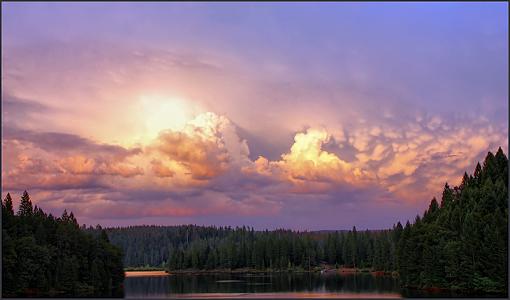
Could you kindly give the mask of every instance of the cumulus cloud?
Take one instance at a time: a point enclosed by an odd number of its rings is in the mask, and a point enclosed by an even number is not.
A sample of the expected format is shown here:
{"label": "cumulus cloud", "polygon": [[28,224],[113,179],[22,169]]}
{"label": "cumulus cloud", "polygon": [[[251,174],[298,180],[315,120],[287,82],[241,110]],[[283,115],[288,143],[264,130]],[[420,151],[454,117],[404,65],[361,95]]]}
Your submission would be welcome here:
{"label": "cumulus cloud", "polygon": [[[209,180],[225,173],[234,165],[238,166],[248,160],[249,149],[246,140],[241,140],[237,134],[234,125],[225,117],[209,112],[201,114],[190,120],[182,130],[166,130],[161,132],[156,140],[149,148],[152,153],[156,152],[160,159],[153,161],[153,170],[159,177],[168,177],[169,172],[177,172],[180,170],[195,180]],[[165,164],[172,164],[179,167],[174,170],[163,166]]]}
{"label": "cumulus cloud", "polygon": [[163,163],[162,161],[155,159],[151,161],[152,166],[152,170],[156,176],[161,177],[170,177],[174,176],[175,172],[168,166],[164,164]]}
{"label": "cumulus cloud", "polygon": [[176,161],[187,169],[194,179],[209,179],[222,173],[226,170],[229,161],[227,152],[224,149],[221,144],[219,145],[213,141],[204,139],[196,136],[189,136],[181,132],[176,132],[168,131],[160,134],[158,140],[157,149],[161,154],[170,160]]}
{"label": "cumulus cloud", "polygon": [[87,139],[71,134],[38,132],[7,127],[4,130],[4,136],[2,142],[3,153],[2,160],[2,180],[3,186],[13,189],[40,188],[48,189],[87,188],[105,187],[107,185],[102,176],[122,177],[127,178],[143,174],[143,170],[130,161],[131,157],[141,153],[140,148],[127,149],[120,146],[99,144]]}
{"label": "cumulus cloud", "polygon": [[63,173],[70,173],[76,175],[109,175],[126,177],[130,177],[143,174],[143,170],[139,167],[120,162],[100,161],[102,160],[87,157],[82,155],[76,155],[74,156],[70,156],[57,161],[57,166],[61,169]]}
{"label": "cumulus cloud", "polygon": [[365,174],[363,170],[343,160],[335,154],[324,150],[324,145],[328,144],[332,139],[332,135],[323,128],[320,129],[310,128],[303,132],[297,133],[289,152],[282,154],[281,159],[277,161],[270,161],[264,157],[259,157],[253,164],[251,168],[246,168],[244,172],[256,172],[259,174],[267,176],[275,176],[281,180],[288,181],[295,185],[294,191],[305,192],[313,191],[318,192],[330,189],[332,186],[340,184],[349,184],[356,185],[361,183]]}
{"label": "cumulus cloud", "polygon": [[129,148],[117,145],[100,143],[72,134],[49,132],[41,132],[9,126],[4,128],[3,147],[4,151],[3,162],[4,182],[11,188],[22,188],[28,186],[50,188],[52,183],[58,184],[59,188],[66,188],[67,181],[70,188],[78,188],[82,182],[84,187],[109,186],[113,188],[133,187],[140,188],[149,185],[164,188],[202,186],[212,179],[240,169],[241,165],[249,163],[249,149],[246,141],[238,136],[234,125],[225,117],[209,112],[197,116],[191,120],[180,130],[163,130],[157,138],[148,145]]}

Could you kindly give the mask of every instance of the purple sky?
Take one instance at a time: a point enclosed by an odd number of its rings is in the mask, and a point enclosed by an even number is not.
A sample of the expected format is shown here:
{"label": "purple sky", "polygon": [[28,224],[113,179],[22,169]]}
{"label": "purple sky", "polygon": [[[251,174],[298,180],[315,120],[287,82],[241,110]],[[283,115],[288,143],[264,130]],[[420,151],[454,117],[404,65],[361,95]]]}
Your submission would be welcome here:
{"label": "purple sky", "polygon": [[181,3],[2,3],[2,197],[10,191],[16,201],[26,188],[36,204],[53,213],[72,210],[80,223],[110,225],[157,224],[180,224],[249,225],[259,229],[280,227],[303,229],[385,228],[423,212],[433,196],[439,197],[445,182],[458,184],[464,171],[472,172],[477,161],[500,146],[508,151],[508,3]]}

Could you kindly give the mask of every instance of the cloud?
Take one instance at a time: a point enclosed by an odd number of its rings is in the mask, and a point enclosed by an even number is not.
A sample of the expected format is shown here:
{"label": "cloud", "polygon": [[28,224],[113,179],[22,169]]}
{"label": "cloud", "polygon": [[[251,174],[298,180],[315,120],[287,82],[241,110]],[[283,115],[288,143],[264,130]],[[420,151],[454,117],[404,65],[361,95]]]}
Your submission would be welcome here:
{"label": "cloud", "polygon": [[91,158],[81,155],[76,155],[67,157],[58,161],[57,164],[64,173],[70,173],[76,175],[109,175],[127,177],[131,177],[144,174],[140,167],[135,166],[131,166],[128,164],[120,162],[109,162]]}
{"label": "cloud", "polygon": [[[506,129],[486,119],[446,113],[428,115],[416,107],[386,100],[387,96],[361,86],[342,86],[334,82],[324,85],[308,78],[287,78],[285,72],[274,78],[260,77],[221,57],[204,59],[160,51],[130,51],[91,49],[80,52],[88,58],[82,61],[77,59],[72,47],[64,45],[58,65],[49,77],[38,81],[47,66],[39,61],[55,62],[56,51],[51,47],[43,49],[42,60],[23,52],[11,53],[10,70],[17,69],[22,76],[11,76],[2,82],[9,87],[9,94],[2,94],[4,113],[2,148],[3,189],[32,189],[38,193],[52,192],[52,196],[62,200],[59,205],[64,206],[73,201],[74,208],[91,217],[107,217],[106,211],[116,211],[125,218],[147,217],[206,218],[207,214],[226,217],[276,214],[289,215],[294,206],[303,206],[303,212],[328,203],[340,210],[366,202],[420,206],[439,194],[445,180],[452,184],[488,151],[507,144]],[[160,101],[166,101],[165,95],[175,96],[175,90],[185,104],[192,103],[200,107],[182,128],[165,129],[155,139],[143,138],[147,116],[140,108],[139,97],[153,93],[163,95]],[[70,190],[88,194],[82,198],[73,196]],[[76,59],[75,72],[65,68]],[[88,59],[99,62],[95,67],[86,63]],[[135,191],[145,191],[148,195],[141,195]],[[97,199],[91,195],[102,195]]]}
{"label": "cloud", "polygon": [[218,175],[226,171],[228,161],[228,155],[224,149],[213,141],[205,140],[200,137],[190,137],[184,133],[167,131],[159,135],[157,148],[160,153],[170,160],[176,161],[187,169],[194,179],[209,179]]}
{"label": "cloud", "polygon": [[143,174],[143,170],[129,160],[142,152],[140,148],[127,149],[120,146],[96,143],[90,140],[71,134],[38,132],[10,127],[5,127],[2,142],[3,153],[2,160],[2,182],[4,187],[18,190],[29,188],[53,189],[90,188],[105,187],[110,186],[104,176],[131,178]]}
{"label": "cloud", "polygon": [[51,107],[51,108],[44,104],[34,101],[17,97],[6,92],[2,92],[2,108],[4,112],[3,118],[3,122],[11,124],[24,119],[25,123],[29,117],[30,118],[32,114],[37,114],[46,113],[55,109],[56,108]]}
{"label": "cloud", "polygon": [[[346,137],[340,144],[333,136],[339,129],[309,128],[295,134],[294,142],[278,160],[270,160],[262,156],[253,161],[249,160],[248,142],[238,136],[235,126],[225,117],[210,113],[198,116],[181,129],[164,131],[151,143],[136,150],[113,145],[101,144],[75,136],[9,130],[8,138],[2,141],[4,152],[3,185],[5,190],[29,190],[38,205],[58,214],[63,207],[75,212],[83,223],[131,224],[136,220],[159,220],[167,222],[220,222],[229,217],[265,227],[261,220],[283,225],[298,218],[313,227],[310,215],[331,218],[333,214],[325,211],[341,211],[360,216],[356,219],[344,217],[345,224],[372,224],[372,218],[362,219],[369,215],[378,216],[371,210],[382,211],[388,222],[395,222],[394,212],[398,211],[409,218],[434,195],[438,196],[445,181],[456,180],[473,161],[483,156],[487,145],[491,147],[506,139],[501,132],[483,122],[473,122],[471,127],[450,124],[430,130],[427,125],[428,120],[399,128],[407,134],[390,138],[384,134],[386,130],[396,131],[400,130],[387,124],[382,127],[379,135],[369,134],[364,152],[357,150],[354,159],[347,162],[335,148],[347,147],[355,142],[347,137],[361,135],[353,129],[346,130]],[[86,154],[82,151],[65,146],[53,151],[48,136],[78,141],[86,149],[97,149],[96,155]],[[16,138],[15,132],[29,133],[26,138]]]}
{"label": "cloud", "polygon": [[[285,189],[300,193],[330,194],[339,189],[347,190],[351,188],[366,189],[377,186],[393,195],[393,201],[404,201],[415,203],[425,201],[440,192],[445,180],[456,185],[465,170],[478,160],[482,159],[486,152],[506,144],[507,137],[490,124],[482,119],[459,122],[432,116],[402,125],[387,123],[373,127],[365,126],[352,128],[339,138],[343,142],[338,142],[332,138],[337,130],[328,130],[324,128],[310,128],[305,131],[296,133],[294,141],[289,152],[282,154],[281,159],[272,161],[262,156],[257,159],[242,171],[251,176],[256,175],[289,182],[291,187],[279,186]],[[344,148],[355,149],[355,159],[346,160],[341,156]]]}
{"label": "cloud", "polygon": [[[225,116],[210,112],[197,115],[181,128],[164,130],[151,142],[131,148],[97,142],[72,134],[36,131],[8,126],[4,128],[2,170],[4,188],[15,190],[31,189],[43,195],[50,207],[66,206],[82,213],[89,219],[120,218],[154,218],[163,217],[186,218],[233,215],[250,217],[282,214],[295,205],[306,207],[328,205],[346,207],[367,202],[405,205],[425,202],[440,191],[445,181],[455,184],[465,170],[484,155],[487,150],[503,144],[506,138],[499,129],[482,120],[456,122],[443,118],[440,125],[428,126],[436,117],[426,117],[403,125],[388,123],[340,128],[330,127],[310,127],[294,134],[294,141],[279,159],[271,160],[263,156],[251,161],[248,141],[239,136],[236,126]],[[114,215],[105,214],[114,211]]]}
{"label": "cloud", "polygon": [[52,183],[61,188],[79,188],[81,182],[83,188],[109,187],[114,188],[142,188],[149,185],[168,190],[176,188],[186,189],[206,184],[211,180],[228,172],[235,172],[243,164],[249,163],[249,150],[246,140],[239,138],[234,125],[225,117],[210,113],[203,113],[190,120],[181,130],[165,130],[154,140],[147,145],[128,148],[122,146],[96,142],[73,134],[50,132],[41,132],[9,126],[4,128],[3,147],[5,154],[3,158],[5,168],[3,169],[4,181],[11,188],[20,188],[33,185],[33,188],[51,188]]}
{"label": "cloud", "polygon": [[[379,184],[399,196],[412,202],[422,201],[438,194],[446,180],[451,184],[458,184],[462,174],[485,156],[488,151],[494,151],[500,146],[505,147],[507,140],[504,127],[496,131],[493,125],[481,119],[473,119],[460,121],[450,120],[443,120],[439,123],[440,118],[436,116],[421,118],[400,128],[406,133],[402,136],[386,136],[384,140],[385,151],[376,151],[378,146],[374,147],[372,156],[377,156],[377,165],[373,164],[372,170],[379,180]],[[362,161],[367,161],[371,157],[367,152],[358,154]],[[377,144],[383,141],[378,139]],[[435,126],[429,126],[432,122]]]}
{"label": "cloud", "polygon": [[170,177],[174,176],[175,172],[169,167],[163,164],[164,163],[159,160],[155,159],[151,161],[152,166],[152,170],[156,176],[161,177]]}
{"label": "cloud", "polygon": [[73,134],[58,132],[44,132],[24,129],[12,126],[7,126],[3,128],[3,139],[6,140],[18,140],[17,141],[30,143],[42,150],[53,153],[66,153],[79,151],[84,152],[94,153],[99,155],[112,156],[123,158],[141,153],[141,149],[138,147],[127,149],[121,146],[95,142],[89,139]]}
{"label": "cloud", "polygon": [[[195,194],[186,194],[186,201],[182,201],[183,194],[179,195],[153,193],[149,190],[137,191],[132,195],[126,191],[122,192],[103,190],[96,190],[92,193],[78,190],[62,190],[64,191],[50,193],[37,191],[32,194],[32,198],[51,211],[58,211],[63,205],[77,214],[88,219],[103,220],[108,219],[112,220],[153,217],[165,217],[176,218],[189,217],[222,216],[230,214],[242,216],[269,216],[278,214],[282,207],[282,203],[267,198],[263,196],[251,194],[247,195],[233,195],[209,190],[205,190]],[[139,201],[146,198],[158,199],[151,201]]]}
{"label": "cloud", "polygon": [[199,115],[189,121],[181,131],[173,130],[166,130],[161,132],[156,140],[151,146],[151,151],[159,154],[160,159],[153,162],[153,169],[156,174],[163,175],[167,174],[170,169],[162,170],[164,163],[177,165],[184,169],[184,173],[190,175],[193,180],[208,180],[221,175],[228,171],[232,165],[240,165],[248,160],[249,150],[246,141],[239,138],[233,125],[226,117],[207,112]]}
{"label": "cloud", "polygon": [[[329,144],[332,140],[332,136],[325,128],[309,128],[304,132],[296,133],[293,144],[289,152],[281,155],[281,159],[276,161],[270,161],[266,158],[261,156],[250,167],[246,167],[243,171],[249,174],[256,173],[260,175],[278,178],[281,181],[289,182],[292,186],[291,191],[295,193],[326,193],[347,185],[356,186],[360,186],[366,183],[367,172],[361,168],[355,165],[342,160],[339,156],[334,153],[324,150],[325,145]],[[339,148],[339,143],[335,145]]]}

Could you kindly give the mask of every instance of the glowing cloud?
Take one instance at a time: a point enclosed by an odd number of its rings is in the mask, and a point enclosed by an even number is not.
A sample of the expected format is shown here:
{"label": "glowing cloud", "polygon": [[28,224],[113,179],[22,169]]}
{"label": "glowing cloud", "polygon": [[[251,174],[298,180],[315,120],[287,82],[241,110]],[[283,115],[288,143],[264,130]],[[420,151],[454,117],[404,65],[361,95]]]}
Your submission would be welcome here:
{"label": "glowing cloud", "polygon": [[235,131],[235,127],[231,123],[226,117],[207,112],[199,115],[187,122],[183,128],[179,131],[170,129],[162,131],[150,149],[157,152],[160,160],[156,160],[153,164],[153,169],[158,175],[169,174],[170,168],[163,169],[162,162],[172,163],[179,165],[186,175],[190,175],[193,180],[208,180],[220,175],[228,170],[233,163],[240,163],[244,158],[244,161],[249,153],[247,144],[245,140],[240,140]]}
{"label": "glowing cloud", "polygon": [[309,128],[306,132],[296,133],[294,140],[294,144],[290,147],[290,152],[282,155],[280,161],[270,161],[266,158],[261,156],[252,164],[251,168],[247,167],[243,171],[249,174],[254,172],[260,175],[274,177],[281,181],[287,181],[294,185],[292,192],[303,193],[308,193],[312,192],[323,193],[336,189],[343,184],[347,184],[355,186],[366,183],[367,172],[358,167],[344,161],[335,154],[323,150],[323,146],[331,141],[332,136],[324,129]]}

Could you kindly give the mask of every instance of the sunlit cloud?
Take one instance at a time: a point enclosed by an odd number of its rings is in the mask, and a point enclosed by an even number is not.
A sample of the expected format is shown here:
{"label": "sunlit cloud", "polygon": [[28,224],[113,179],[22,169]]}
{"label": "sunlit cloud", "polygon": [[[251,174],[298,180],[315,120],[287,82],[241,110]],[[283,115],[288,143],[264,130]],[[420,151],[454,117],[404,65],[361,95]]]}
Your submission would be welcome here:
{"label": "sunlit cloud", "polygon": [[[6,128],[3,142],[5,167],[2,171],[4,188],[15,190],[31,189],[51,191],[82,190],[119,191],[122,200],[112,200],[110,192],[102,192],[95,198],[91,194],[71,206],[77,210],[89,214],[87,218],[105,218],[100,212],[111,211],[121,218],[174,216],[187,217],[223,214],[254,215],[280,212],[285,202],[292,206],[292,194],[313,195],[316,200],[323,198],[342,202],[345,196],[334,198],[339,193],[360,193],[375,188],[381,193],[388,192],[383,198],[375,197],[373,203],[384,201],[418,203],[438,193],[445,180],[457,185],[461,175],[471,162],[484,155],[488,145],[493,148],[506,142],[507,137],[484,121],[472,121],[472,127],[454,125],[430,127],[430,119],[408,124],[398,129],[387,124],[382,128],[353,130],[344,136],[341,129],[311,128],[295,133],[294,141],[287,152],[282,153],[279,160],[271,160],[261,156],[254,160],[249,159],[249,141],[241,138],[235,125],[225,116],[209,112],[194,116],[178,129],[165,129],[146,145],[131,149],[92,141],[78,136]],[[131,202],[129,195],[133,189],[147,189],[152,191],[171,192],[173,196],[150,203]],[[354,159],[343,160],[340,150],[350,144],[356,152]],[[246,190],[242,197],[234,196],[237,190]],[[385,135],[386,130],[403,134]],[[175,200],[184,197],[185,201]]]}

